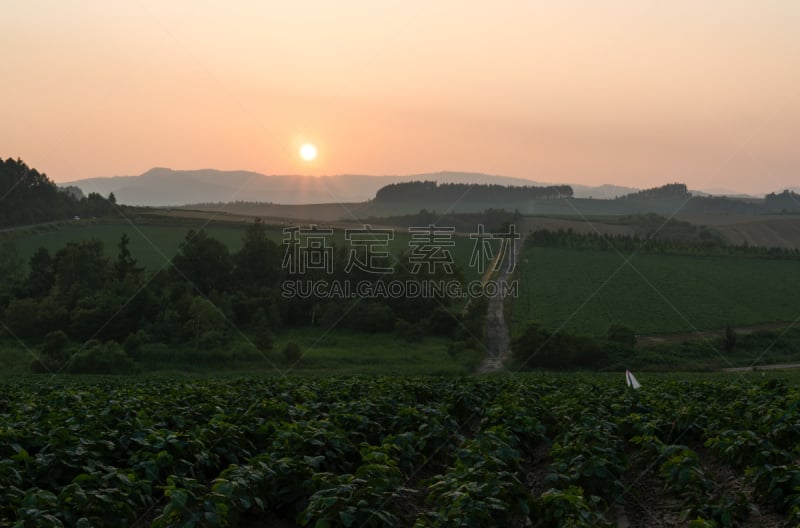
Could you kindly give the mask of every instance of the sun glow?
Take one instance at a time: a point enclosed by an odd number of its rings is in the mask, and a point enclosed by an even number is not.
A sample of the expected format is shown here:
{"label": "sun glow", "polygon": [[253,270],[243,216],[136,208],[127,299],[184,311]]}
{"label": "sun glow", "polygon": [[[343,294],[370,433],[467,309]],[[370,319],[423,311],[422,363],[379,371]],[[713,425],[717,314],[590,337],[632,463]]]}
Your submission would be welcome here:
{"label": "sun glow", "polygon": [[317,156],[317,149],[315,145],[308,143],[301,145],[300,151],[300,155],[302,159],[306,161],[310,161],[314,160]]}

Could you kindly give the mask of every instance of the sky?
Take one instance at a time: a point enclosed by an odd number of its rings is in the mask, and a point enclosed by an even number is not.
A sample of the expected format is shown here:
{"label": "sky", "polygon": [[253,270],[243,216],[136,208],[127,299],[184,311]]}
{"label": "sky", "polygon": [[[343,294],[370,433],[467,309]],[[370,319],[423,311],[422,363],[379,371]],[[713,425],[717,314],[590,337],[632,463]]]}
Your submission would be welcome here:
{"label": "sky", "polygon": [[[445,170],[479,172],[557,183],[616,184],[645,188],[680,180],[693,189],[724,189],[760,194],[800,184],[800,2],[795,0],[555,1],[392,0],[370,1],[336,0],[215,2],[195,0],[76,1],[0,0],[0,124],[0,157],[21,158],[58,182],[94,177],[139,174],[155,166],[185,169],[251,170],[268,174],[352,174],[403,175]],[[317,145],[319,156],[305,162],[297,152],[306,141]]]}

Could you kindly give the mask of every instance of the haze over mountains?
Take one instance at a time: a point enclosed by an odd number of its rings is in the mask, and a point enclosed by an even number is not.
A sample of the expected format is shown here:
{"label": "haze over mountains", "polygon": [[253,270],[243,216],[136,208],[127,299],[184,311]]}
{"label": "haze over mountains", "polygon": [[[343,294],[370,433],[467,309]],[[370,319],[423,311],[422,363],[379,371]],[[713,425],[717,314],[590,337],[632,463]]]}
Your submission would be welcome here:
{"label": "haze over mountains", "polygon": [[[197,170],[174,170],[167,168],[154,168],[138,176],[124,176],[78,180],[60,184],[78,186],[85,194],[95,192],[105,196],[113,192],[118,202],[131,205],[165,206],[215,202],[247,201],[283,204],[298,204],[363,202],[373,198],[378,189],[392,183],[420,180],[429,180],[441,183],[464,183],[514,185],[548,185],[544,183],[524,179],[489,175],[479,173],[447,172],[401,176],[342,175],[321,177],[294,175],[269,176],[254,172],[241,171]],[[575,197],[612,198],[632,192],[638,189],[612,185],[592,186],[572,185]]]}

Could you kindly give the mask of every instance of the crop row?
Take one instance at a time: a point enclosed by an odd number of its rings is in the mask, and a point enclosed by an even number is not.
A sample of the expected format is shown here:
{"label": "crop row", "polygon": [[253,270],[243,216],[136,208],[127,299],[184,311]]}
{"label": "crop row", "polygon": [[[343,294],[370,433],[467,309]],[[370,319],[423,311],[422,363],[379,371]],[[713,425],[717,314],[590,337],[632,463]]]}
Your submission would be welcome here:
{"label": "crop row", "polygon": [[[800,422],[798,389],[785,383],[654,381],[633,392],[619,382],[530,377],[441,379],[385,378],[178,380],[26,380],[0,385],[0,526],[239,526],[258,520],[282,520],[302,526],[509,526],[603,526],[614,522],[608,512],[624,504],[632,486],[632,456],[645,465],[681,503],[684,517],[709,526],[735,526],[748,521],[753,500],[769,505],[789,523],[800,523]],[[728,467],[754,490],[753,496],[726,494],[707,467],[707,456]]]}

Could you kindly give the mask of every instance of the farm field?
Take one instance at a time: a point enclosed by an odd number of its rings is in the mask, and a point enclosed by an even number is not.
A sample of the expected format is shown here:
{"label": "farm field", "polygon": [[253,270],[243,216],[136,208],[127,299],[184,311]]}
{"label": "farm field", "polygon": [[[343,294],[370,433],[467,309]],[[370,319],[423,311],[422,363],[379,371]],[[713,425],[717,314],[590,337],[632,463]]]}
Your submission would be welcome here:
{"label": "farm field", "polygon": [[731,244],[739,245],[746,243],[752,246],[794,248],[800,248],[800,215],[792,214],[768,215],[677,215],[680,219],[696,224],[708,225],[721,234]]}
{"label": "farm field", "polygon": [[[93,239],[102,240],[107,257],[115,257],[117,250],[117,245],[123,233],[127,234],[130,239],[129,249],[142,265],[154,271],[164,267],[167,259],[175,255],[191,226],[182,225],[138,225],[134,227],[126,223],[95,223],[81,221],[74,224],[51,230],[45,230],[35,233],[26,233],[13,239],[19,256],[26,263],[39,247],[45,247],[53,254],[69,242],[79,242]],[[217,224],[204,227],[207,233],[225,243],[232,252],[238,250],[242,244],[242,237],[246,224],[236,225],[221,225]],[[280,241],[279,232],[275,231],[276,240]],[[203,224],[199,223],[196,227],[200,228]]]}
{"label": "farm field", "polygon": [[[87,241],[94,238],[102,241],[107,256],[114,258],[121,235],[125,232],[130,239],[129,249],[142,265],[154,271],[166,266],[166,259],[175,255],[189,230],[203,228],[209,236],[219,239],[234,253],[242,247],[242,238],[249,221],[229,222],[214,222],[207,226],[202,219],[195,218],[165,219],[163,225],[152,219],[134,227],[126,222],[112,223],[82,221],[53,228],[45,228],[29,233],[22,233],[12,239],[16,247],[18,256],[26,263],[38,248],[44,247],[53,254],[69,242]],[[453,239],[456,243],[450,250],[455,262],[469,277],[471,272],[469,265],[473,241],[464,236],[456,235]],[[388,243],[389,254],[396,255],[409,250],[410,235],[405,228],[396,228],[394,240]],[[337,246],[346,247],[343,229],[335,229],[332,239]],[[272,228],[267,232],[271,239],[281,245],[284,235],[280,228]],[[327,227],[320,223],[320,228]]]}
{"label": "farm field", "polygon": [[704,378],[643,375],[638,392],[626,388],[621,376],[533,376],[456,378],[150,378],[30,378],[0,381],[0,526],[39,526],[578,526],[689,526],[796,526],[800,519],[800,467],[798,463],[800,388],[779,377],[732,375]]}
{"label": "farm field", "polygon": [[513,305],[513,331],[518,331],[527,320],[537,320],[551,328],[603,337],[611,324],[625,324],[641,335],[677,333],[734,326],[793,321],[800,315],[800,265],[797,261],[726,257],[674,256],[643,254],[634,256],[626,266],[625,259],[629,256],[610,251],[527,247],[521,256],[516,272],[520,282],[520,295]]}

